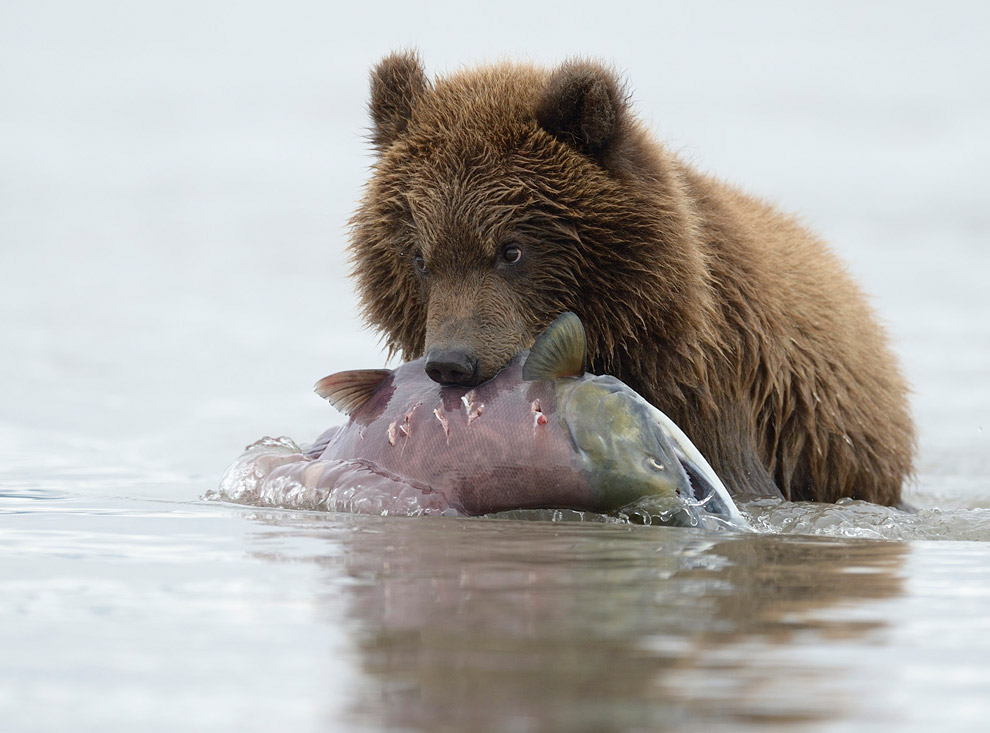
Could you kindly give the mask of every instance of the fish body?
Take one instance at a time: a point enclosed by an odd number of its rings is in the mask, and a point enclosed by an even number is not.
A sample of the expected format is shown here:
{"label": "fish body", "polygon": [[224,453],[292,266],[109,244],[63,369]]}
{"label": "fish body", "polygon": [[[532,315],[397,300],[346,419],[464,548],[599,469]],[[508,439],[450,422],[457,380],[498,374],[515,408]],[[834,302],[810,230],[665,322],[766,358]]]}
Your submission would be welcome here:
{"label": "fish body", "polygon": [[414,487],[461,514],[478,515],[518,509],[569,509],[609,513],[647,496],[671,523],[697,525],[705,514],[719,516],[740,527],[745,524],[721,482],[684,434],[664,415],[616,377],[584,373],[585,344],[583,327],[576,315],[568,313],[557,319],[528,351],[522,352],[493,378],[473,388],[442,386],[426,375],[423,359],[408,362],[393,371],[369,370],[337,373],[318,382],[317,392],[351,415],[347,424],[324,434],[309,455],[319,460],[357,463],[376,476]]}
{"label": "fish body", "polygon": [[478,515],[510,508],[515,509],[555,507],[598,509],[600,505],[591,484],[581,472],[581,466],[558,415],[555,385],[550,381],[526,382],[521,377],[522,364],[517,358],[492,379],[473,389],[442,387],[426,375],[423,358],[402,365],[384,379],[367,403],[352,414],[349,423],[334,435],[320,455],[321,460],[361,460],[396,477],[442,495],[453,508],[462,513]]}

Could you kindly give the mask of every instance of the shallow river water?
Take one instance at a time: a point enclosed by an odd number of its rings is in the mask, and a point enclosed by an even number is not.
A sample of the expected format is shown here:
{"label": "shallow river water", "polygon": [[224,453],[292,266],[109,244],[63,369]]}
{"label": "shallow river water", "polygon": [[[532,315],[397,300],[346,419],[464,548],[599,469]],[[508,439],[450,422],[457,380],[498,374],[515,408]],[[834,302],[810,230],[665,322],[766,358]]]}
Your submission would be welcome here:
{"label": "shallow river water", "polygon": [[6,490],[0,541],[0,673],[7,730],[133,730],[221,729],[364,730],[730,730],[805,729],[980,730],[990,712],[990,542],[965,540],[892,541],[782,533],[740,534],[610,523],[358,516],[187,502]]}
{"label": "shallow river water", "polygon": [[[0,731],[542,730],[983,731],[990,719],[990,214],[985,175],[990,168],[987,15],[984,4],[941,4],[936,15],[898,4],[795,9],[782,3],[713,4],[707,11],[660,3],[633,26],[576,3],[574,17],[507,0],[498,17],[436,23],[405,3],[349,8],[299,1],[272,6],[199,3],[10,3],[0,22]],[[829,240],[869,291],[911,382],[919,435],[918,471],[906,494],[916,515],[853,502],[823,506],[769,502],[741,507],[758,532],[738,533],[636,525],[566,514],[526,518],[372,517],[204,500],[244,446],[267,434],[308,442],[341,417],[309,391],[315,379],[334,371],[384,365],[375,335],[361,329],[346,275],[344,227],[371,159],[364,143],[366,68],[387,49],[417,43],[432,71],[513,54],[550,62],[578,53],[605,56],[628,72],[637,110],[685,157],[802,215]]]}

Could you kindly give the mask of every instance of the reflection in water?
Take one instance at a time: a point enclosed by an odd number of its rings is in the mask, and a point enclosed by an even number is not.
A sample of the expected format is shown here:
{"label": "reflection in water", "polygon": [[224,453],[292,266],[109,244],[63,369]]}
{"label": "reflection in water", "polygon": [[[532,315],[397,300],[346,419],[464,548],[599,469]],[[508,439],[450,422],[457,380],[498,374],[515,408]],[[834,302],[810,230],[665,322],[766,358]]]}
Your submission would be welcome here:
{"label": "reflection in water", "polygon": [[[344,593],[361,666],[369,681],[352,711],[359,721],[426,729],[706,729],[837,720],[863,697],[850,694],[847,663],[883,636],[886,620],[866,603],[901,594],[900,566],[909,546],[897,543],[751,535],[712,535],[692,530],[634,526],[449,519],[362,518],[343,533],[331,531],[343,552],[311,559],[325,566],[329,595]],[[265,516],[266,521],[306,523],[319,534],[320,516]]]}

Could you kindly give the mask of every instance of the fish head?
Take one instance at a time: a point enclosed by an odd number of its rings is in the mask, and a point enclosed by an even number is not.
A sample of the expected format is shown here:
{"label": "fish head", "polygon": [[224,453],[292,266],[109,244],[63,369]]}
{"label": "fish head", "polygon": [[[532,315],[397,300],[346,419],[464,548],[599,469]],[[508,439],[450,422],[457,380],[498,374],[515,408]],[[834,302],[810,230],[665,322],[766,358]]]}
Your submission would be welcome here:
{"label": "fish head", "polygon": [[612,376],[585,374],[586,346],[583,325],[574,313],[564,313],[535,342],[523,366],[523,378],[529,380],[554,379],[558,419],[571,440],[581,470],[598,499],[598,511],[614,512],[645,498],[649,504],[651,519],[655,516],[659,523],[686,526],[707,526],[706,517],[715,516],[732,527],[743,528],[748,526],[715,472],[694,445],[672,420],[624,383]]}
{"label": "fish head", "polygon": [[614,377],[587,375],[579,379],[561,383],[557,390],[558,411],[573,444],[583,471],[599,498],[601,511],[612,512],[647,496],[664,523],[693,526],[701,523],[700,509],[696,505],[691,482],[670,440],[653,420],[636,393]]}

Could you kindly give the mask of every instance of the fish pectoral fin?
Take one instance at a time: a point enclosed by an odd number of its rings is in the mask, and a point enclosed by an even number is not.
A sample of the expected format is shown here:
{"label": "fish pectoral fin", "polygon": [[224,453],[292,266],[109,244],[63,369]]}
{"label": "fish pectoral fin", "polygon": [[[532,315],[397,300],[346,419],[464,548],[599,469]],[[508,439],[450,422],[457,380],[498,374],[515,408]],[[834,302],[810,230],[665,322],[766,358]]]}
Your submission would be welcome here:
{"label": "fish pectoral fin", "polygon": [[345,371],[332,374],[318,381],[313,388],[316,393],[327,400],[338,410],[349,415],[365,404],[376,390],[392,372],[384,369],[368,369]]}
{"label": "fish pectoral fin", "polygon": [[586,334],[580,318],[570,311],[563,313],[536,339],[524,364],[522,374],[524,380],[529,381],[567,377],[578,377],[584,374],[587,349]]}

